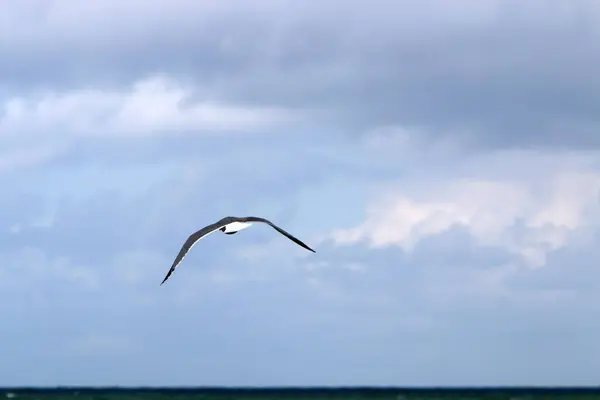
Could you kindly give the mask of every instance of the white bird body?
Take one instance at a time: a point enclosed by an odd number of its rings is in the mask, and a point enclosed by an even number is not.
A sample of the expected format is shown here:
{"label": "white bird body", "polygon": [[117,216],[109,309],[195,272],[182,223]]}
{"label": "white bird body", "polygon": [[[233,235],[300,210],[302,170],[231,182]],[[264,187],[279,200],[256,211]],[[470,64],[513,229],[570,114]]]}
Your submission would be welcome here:
{"label": "white bird body", "polygon": [[236,221],[228,224],[221,228],[223,233],[230,234],[235,233],[239,231],[247,228],[251,226],[253,224],[249,222],[240,222]]}

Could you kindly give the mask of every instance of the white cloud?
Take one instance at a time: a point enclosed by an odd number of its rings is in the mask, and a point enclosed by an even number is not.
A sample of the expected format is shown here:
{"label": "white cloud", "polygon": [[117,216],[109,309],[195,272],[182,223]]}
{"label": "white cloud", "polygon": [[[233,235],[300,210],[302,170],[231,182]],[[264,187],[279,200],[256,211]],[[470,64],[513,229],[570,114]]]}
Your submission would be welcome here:
{"label": "white cloud", "polygon": [[246,107],[223,104],[211,101],[191,101],[191,89],[165,77],[157,76],[137,82],[133,87],[121,90],[82,89],[64,93],[56,93],[50,92],[10,98],[0,106],[0,136],[19,136],[35,134],[50,136],[69,134],[74,135],[94,135],[105,136],[144,135],[169,131],[246,131],[298,120],[299,116],[290,110],[264,107]]}
{"label": "white cloud", "polygon": [[[377,197],[368,207],[366,221],[358,226],[334,231],[330,236],[336,244],[366,242],[374,248],[395,245],[409,251],[424,238],[441,233],[455,226],[465,227],[479,244],[503,248],[518,256],[523,263],[532,267],[544,265],[548,253],[569,244],[577,244],[586,238],[585,234],[600,224],[600,213],[598,199],[600,184],[600,171],[576,169],[561,169],[548,173],[542,180],[528,180],[519,175],[508,178],[454,178],[441,183],[433,181],[431,187],[420,188],[392,185],[385,194]],[[507,157],[504,162],[508,164],[515,161]]]}

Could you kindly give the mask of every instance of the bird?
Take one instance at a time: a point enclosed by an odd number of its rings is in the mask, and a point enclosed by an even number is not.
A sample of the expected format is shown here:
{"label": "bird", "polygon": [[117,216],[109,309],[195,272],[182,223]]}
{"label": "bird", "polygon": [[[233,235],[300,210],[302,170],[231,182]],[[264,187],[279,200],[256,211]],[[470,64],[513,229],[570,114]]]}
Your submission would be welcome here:
{"label": "bird", "polygon": [[249,216],[245,217],[239,217],[229,216],[223,218],[216,222],[208,225],[190,235],[183,245],[166,275],[160,285],[162,286],[168,279],[185,256],[198,241],[209,234],[218,230],[228,235],[232,235],[240,231],[249,227],[254,223],[263,223],[268,225],[300,246],[314,253],[317,253],[313,249],[292,235],[265,218]]}

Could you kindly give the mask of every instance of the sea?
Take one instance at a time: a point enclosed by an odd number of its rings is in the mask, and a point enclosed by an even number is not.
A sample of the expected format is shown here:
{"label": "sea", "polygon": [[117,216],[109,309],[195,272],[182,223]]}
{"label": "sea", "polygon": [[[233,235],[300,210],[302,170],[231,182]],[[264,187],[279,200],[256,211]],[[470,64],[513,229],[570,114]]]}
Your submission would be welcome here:
{"label": "sea", "polygon": [[51,400],[65,399],[80,400],[164,400],[168,399],[189,400],[301,400],[309,399],[348,400],[372,399],[377,400],[441,400],[478,399],[501,400],[568,399],[600,399],[600,387],[594,388],[487,388],[370,388],[366,387],[356,388],[117,388],[58,387],[60,388],[0,388],[0,398],[20,400],[30,399]]}

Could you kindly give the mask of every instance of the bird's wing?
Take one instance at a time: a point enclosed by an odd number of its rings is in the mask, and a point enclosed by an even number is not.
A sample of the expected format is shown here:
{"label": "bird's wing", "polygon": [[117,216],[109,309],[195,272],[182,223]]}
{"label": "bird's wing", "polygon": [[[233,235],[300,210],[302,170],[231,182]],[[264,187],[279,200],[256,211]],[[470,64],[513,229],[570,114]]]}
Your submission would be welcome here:
{"label": "bird's wing", "polygon": [[260,222],[265,223],[269,225],[283,235],[302,247],[314,253],[316,252],[308,246],[297,238],[292,235],[268,220],[260,217],[247,217],[242,220],[249,222]]}
{"label": "bird's wing", "polygon": [[188,252],[195,244],[198,241],[205,236],[219,229],[228,223],[222,220],[215,223],[209,225],[201,229],[189,236],[179,252],[172,265],[161,284],[162,285],[170,276]]}

